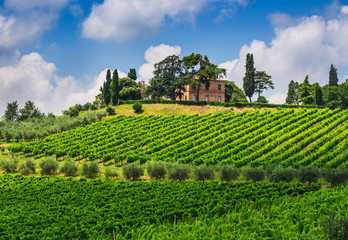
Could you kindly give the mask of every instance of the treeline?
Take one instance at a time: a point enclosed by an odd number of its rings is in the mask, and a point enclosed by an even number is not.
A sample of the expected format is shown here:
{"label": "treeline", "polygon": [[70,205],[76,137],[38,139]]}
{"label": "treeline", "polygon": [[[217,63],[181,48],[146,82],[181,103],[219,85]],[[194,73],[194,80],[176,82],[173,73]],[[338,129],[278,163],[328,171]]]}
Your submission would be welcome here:
{"label": "treeline", "polygon": [[213,106],[234,107],[240,108],[242,107],[267,108],[280,108],[278,109],[287,108],[325,108],[325,106],[309,105],[300,105],[278,104],[274,104],[259,102],[247,102],[246,98],[245,97],[245,101],[237,102],[232,101],[223,103],[225,102],[205,101],[179,101],[173,100],[157,99],[159,100],[154,99],[132,100],[123,101],[122,104],[133,104],[137,102],[139,102],[145,104],[154,104],[158,103],[163,104],[176,104],[185,105],[206,106],[206,105]]}
{"label": "treeline", "polygon": [[321,87],[318,83],[310,84],[308,74],[302,83],[299,83],[292,80],[288,86],[288,91],[286,100],[286,104],[294,104],[299,105],[299,104],[325,106],[331,109],[337,108],[339,107],[344,108],[348,108],[348,78],[345,83],[338,84],[337,69],[331,64],[329,75],[329,83]]}
{"label": "treeline", "polygon": [[[225,165],[209,166],[205,165],[195,166],[175,162],[171,163],[158,161],[151,161],[143,165],[135,163],[122,166],[122,174],[124,179],[131,180],[138,180],[146,174],[153,180],[163,180],[167,178],[168,180],[181,181],[191,180],[204,182],[218,179],[222,182],[240,181],[240,180],[256,182],[267,181],[276,183],[283,182],[291,182],[296,179],[301,183],[310,185],[317,182],[321,177],[333,186],[343,185],[347,183],[348,179],[348,168],[323,169],[313,166],[299,167],[301,168],[284,167],[280,165],[269,165],[262,167],[252,167],[248,166],[239,169],[231,165]],[[80,175],[89,178],[93,178],[101,176],[101,171],[97,161],[84,161],[81,165],[67,157],[60,168],[58,163],[52,156],[40,161],[39,165],[41,175],[50,175],[59,173],[68,176],[76,176]],[[9,159],[0,159],[0,169],[7,173],[14,173],[19,172],[25,175],[36,173],[35,165],[37,164],[34,160],[30,159],[20,162],[16,156]],[[120,177],[116,168],[107,166],[104,172],[104,177],[108,179],[112,179]]]}
{"label": "treeline", "polygon": [[66,131],[79,126],[84,126],[94,122],[101,118],[106,116],[106,112],[99,112],[95,113],[89,112],[76,117],[69,117],[65,116],[56,118],[52,115],[44,116],[33,118],[29,118],[25,120],[19,121],[4,121],[0,122],[0,139],[4,139],[7,143],[14,139],[18,142],[21,140],[30,141],[35,140],[42,139],[47,136],[52,134],[61,132]]}

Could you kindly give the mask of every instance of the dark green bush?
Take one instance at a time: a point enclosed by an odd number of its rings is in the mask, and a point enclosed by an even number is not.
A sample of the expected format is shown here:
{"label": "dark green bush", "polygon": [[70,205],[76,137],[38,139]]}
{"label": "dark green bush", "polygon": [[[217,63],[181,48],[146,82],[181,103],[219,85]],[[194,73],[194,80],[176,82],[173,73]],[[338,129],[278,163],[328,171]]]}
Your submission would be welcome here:
{"label": "dark green bush", "polygon": [[164,163],[157,161],[152,161],[147,164],[147,172],[150,177],[158,180],[159,179],[163,179],[165,177],[166,173],[166,169]]}
{"label": "dark green bush", "polygon": [[239,176],[240,174],[237,168],[233,168],[232,166],[224,165],[226,166],[221,166],[220,169],[219,174],[221,182],[222,181],[227,181],[236,180]]}
{"label": "dark green bush", "polygon": [[65,174],[67,176],[72,176],[76,175],[77,171],[78,171],[78,167],[76,163],[70,158],[67,158],[64,162],[63,166],[61,167],[60,172]]}
{"label": "dark green bush", "polygon": [[167,171],[168,173],[168,178],[170,179],[182,181],[188,179],[191,172],[191,169],[189,165],[178,163],[175,163],[168,165]]}
{"label": "dark green bush", "polygon": [[243,175],[247,181],[252,180],[254,182],[262,181],[264,179],[265,175],[265,173],[263,169],[259,168],[252,167],[248,167],[244,169],[243,174]]}
{"label": "dark green bush", "polygon": [[142,111],[142,104],[139,102],[135,102],[132,107],[133,107],[134,111],[137,113],[143,112]]}
{"label": "dark green bush", "polygon": [[298,180],[302,183],[307,183],[310,185],[317,182],[321,175],[319,170],[317,167],[311,166],[306,166],[308,167],[303,167],[299,169],[298,174]]}
{"label": "dark green bush", "polygon": [[98,163],[94,161],[90,162],[84,162],[82,166],[82,170],[81,175],[86,177],[89,178],[94,178],[99,175],[100,171]]}
{"label": "dark green bush", "polygon": [[270,165],[266,165],[264,168],[266,177],[269,177],[272,173],[278,166],[279,165],[271,164]]}
{"label": "dark green bush", "polygon": [[110,106],[106,108],[106,111],[108,115],[114,115],[115,113],[115,109],[112,107]]}
{"label": "dark green bush", "polygon": [[104,174],[105,178],[110,179],[110,178],[114,178],[118,177],[118,173],[116,169],[115,168],[107,167],[105,170]]}
{"label": "dark green bush", "polygon": [[40,162],[41,174],[42,175],[48,175],[56,173],[56,171],[58,168],[58,163],[54,158],[50,157]]}
{"label": "dark green bush", "polygon": [[325,235],[325,239],[330,240],[347,240],[348,238],[348,217],[346,216],[341,216],[331,213],[323,218],[320,222],[320,226],[321,225]]}
{"label": "dark green bush", "polygon": [[269,180],[272,182],[277,182],[275,183],[282,182],[290,182],[296,177],[297,173],[297,171],[296,170],[291,168],[291,167],[286,168],[280,167],[276,167],[272,172],[269,177]]}
{"label": "dark green bush", "polygon": [[196,167],[195,167],[193,171],[194,176],[195,180],[199,181],[203,181],[203,183],[207,180],[213,180],[215,176],[214,168],[211,166],[201,165]]}
{"label": "dark green bush", "polygon": [[135,180],[140,178],[140,177],[144,175],[144,171],[143,167],[137,164],[131,164],[123,166],[122,171],[123,171],[123,175],[126,179],[130,180],[131,179]]}
{"label": "dark green bush", "polygon": [[323,175],[325,179],[325,181],[329,182],[332,186],[336,186],[345,184],[348,180],[348,169],[346,168],[338,168],[336,169],[326,169],[323,171]]}
{"label": "dark green bush", "polygon": [[19,160],[16,158],[13,158],[9,159],[0,159],[0,169],[1,169],[7,173],[12,173],[17,171],[18,164]]}

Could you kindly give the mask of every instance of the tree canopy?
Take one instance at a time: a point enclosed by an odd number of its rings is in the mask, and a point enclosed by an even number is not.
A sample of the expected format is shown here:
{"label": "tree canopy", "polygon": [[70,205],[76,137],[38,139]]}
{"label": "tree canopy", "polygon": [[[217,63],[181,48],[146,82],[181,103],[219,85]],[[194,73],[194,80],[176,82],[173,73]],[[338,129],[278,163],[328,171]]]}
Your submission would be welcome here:
{"label": "tree canopy", "polygon": [[[258,100],[259,98],[260,100],[260,96],[264,90],[265,90],[269,89],[267,88],[274,89],[274,84],[271,79],[272,78],[270,74],[269,76],[265,71],[256,71],[254,78],[255,84],[255,92],[259,93],[258,94]],[[264,101],[263,98],[262,100]],[[257,101],[260,102],[259,100]]]}
{"label": "tree canopy", "polygon": [[246,58],[246,66],[245,64],[246,70],[245,75],[243,79],[243,89],[245,93],[246,96],[249,97],[249,101],[251,102],[252,101],[251,98],[254,94],[255,90],[255,78],[254,80],[255,74],[255,70],[254,65],[253,54],[247,53]]}

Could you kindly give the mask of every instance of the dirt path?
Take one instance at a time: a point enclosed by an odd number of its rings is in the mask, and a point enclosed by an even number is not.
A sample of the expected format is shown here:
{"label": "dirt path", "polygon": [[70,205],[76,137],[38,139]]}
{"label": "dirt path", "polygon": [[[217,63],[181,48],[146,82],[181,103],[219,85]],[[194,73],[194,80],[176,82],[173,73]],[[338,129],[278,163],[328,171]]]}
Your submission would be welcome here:
{"label": "dirt path", "polygon": [[0,144],[0,147],[5,147],[10,146],[10,144]]}

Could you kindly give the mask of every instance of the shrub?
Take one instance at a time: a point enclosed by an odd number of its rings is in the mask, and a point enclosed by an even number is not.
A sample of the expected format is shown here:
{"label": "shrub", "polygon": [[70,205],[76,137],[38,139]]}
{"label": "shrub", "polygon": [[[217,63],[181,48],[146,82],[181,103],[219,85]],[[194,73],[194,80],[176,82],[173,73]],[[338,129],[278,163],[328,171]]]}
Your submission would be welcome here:
{"label": "shrub", "polygon": [[16,158],[12,158],[10,159],[1,159],[0,162],[0,169],[4,170],[7,173],[11,173],[16,172],[18,165],[19,160]]}
{"label": "shrub", "polygon": [[209,166],[202,165],[195,167],[193,172],[195,180],[199,181],[203,181],[203,184],[205,180],[213,180],[215,176],[215,173],[213,167]]}
{"label": "shrub", "polygon": [[323,173],[325,180],[331,184],[332,186],[336,186],[344,184],[348,181],[348,169],[346,168],[340,168],[336,169],[328,169],[323,171]]}
{"label": "shrub", "polygon": [[35,173],[35,169],[36,171],[35,167],[36,163],[32,160],[31,159],[27,159],[26,161],[26,165],[30,172],[31,173]]}
{"label": "shrub", "polygon": [[20,162],[18,168],[19,172],[24,175],[28,175],[30,172],[28,168],[29,167],[27,167],[25,162]]}
{"label": "shrub", "polygon": [[84,162],[82,166],[82,170],[81,175],[86,177],[89,178],[95,178],[100,172],[99,165],[94,161],[90,162]]}
{"label": "shrub", "polygon": [[221,165],[219,173],[221,182],[222,181],[227,181],[236,180],[239,176],[240,174],[237,168],[233,168],[230,166],[222,166]]}
{"label": "shrub", "polygon": [[134,111],[137,113],[143,112],[142,111],[142,104],[139,102],[135,102],[132,107],[133,107]]}
{"label": "shrub", "polygon": [[144,171],[143,167],[137,164],[131,164],[123,166],[122,171],[123,171],[123,175],[127,180],[131,179],[135,180],[140,178],[140,177],[144,175]]}
{"label": "shrub", "polygon": [[265,173],[263,169],[259,168],[252,167],[248,167],[243,171],[243,175],[247,181],[252,180],[253,182],[262,181],[264,179],[265,175]]}
{"label": "shrub", "polygon": [[330,239],[340,240],[344,240],[348,239],[348,217],[346,216],[337,216],[332,213],[323,218],[320,222],[321,225],[325,235],[325,239],[332,240]]}
{"label": "shrub", "polygon": [[266,177],[269,177],[272,173],[278,166],[274,164],[270,164],[272,165],[268,165],[264,167],[264,169]]}
{"label": "shrub", "polygon": [[275,183],[282,182],[291,182],[296,176],[296,170],[293,169],[289,167],[289,168],[278,167],[276,168],[275,168],[271,174],[270,173],[269,180],[272,182],[277,182]]}
{"label": "shrub", "polygon": [[106,111],[108,115],[114,115],[115,113],[115,109],[112,107],[110,106],[106,108]]}
{"label": "shrub", "polygon": [[28,175],[28,174],[36,172],[35,171],[35,161],[34,163],[31,159],[27,159],[26,162],[21,162],[18,167],[19,172],[24,175]]}
{"label": "shrub", "polygon": [[150,177],[158,180],[159,179],[163,179],[165,177],[166,173],[165,165],[161,162],[156,161],[152,161],[147,164],[147,172]]}
{"label": "shrub", "polygon": [[78,167],[76,163],[70,158],[67,158],[64,162],[63,166],[61,167],[60,172],[65,174],[67,176],[72,176],[76,175],[77,171],[78,171]]}
{"label": "shrub", "polygon": [[79,110],[75,107],[71,107],[68,111],[68,113],[67,113],[70,117],[74,117],[79,116]]}
{"label": "shrub", "polygon": [[56,171],[58,168],[58,162],[53,158],[50,157],[40,162],[41,174],[42,175],[48,175],[56,173]]}
{"label": "shrub", "polygon": [[106,167],[104,174],[105,178],[110,179],[110,178],[114,178],[118,177],[118,174],[116,169],[114,168],[108,167],[107,169]]}
{"label": "shrub", "polygon": [[5,151],[5,147],[3,145],[0,149],[3,154]]}
{"label": "shrub", "polygon": [[317,182],[320,177],[320,173],[318,168],[313,166],[308,166],[306,167],[300,168],[298,174],[298,180],[302,183],[307,183],[310,185],[313,183]]}
{"label": "shrub", "polygon": [[188,179],[191,171],[191,169],[189,165],[187,165],[179,163],[175,163],[168,166],[168,178],[170,179],[182,181]]}

